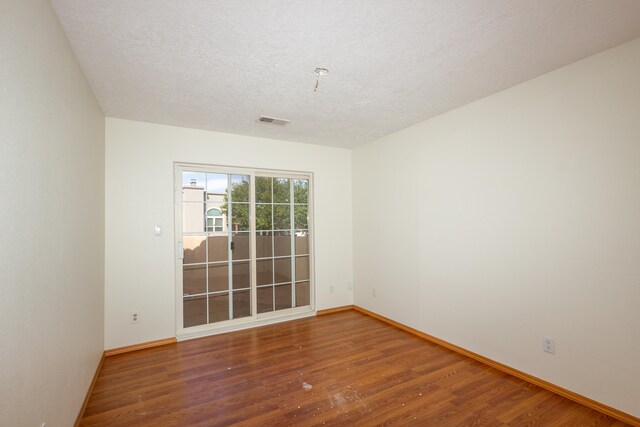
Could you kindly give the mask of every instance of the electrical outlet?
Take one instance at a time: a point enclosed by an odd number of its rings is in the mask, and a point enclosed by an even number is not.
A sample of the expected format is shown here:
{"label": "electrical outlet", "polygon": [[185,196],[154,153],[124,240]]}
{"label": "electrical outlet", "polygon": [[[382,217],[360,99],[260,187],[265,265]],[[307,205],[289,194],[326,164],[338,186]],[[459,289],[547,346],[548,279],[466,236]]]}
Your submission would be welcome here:
{"label": "electrical outlet", "polygon": [[135,324],[139,322],[139,312],[131,312],[130,315],[130,322]]}
{"label": "electrical outlet", "polygon": [[543,351],[549,353],[554,354],[555,352],[555,346],[553,337],[543,337]]}
{"label": "electrical outlet", "polygon": [[332,286],[334,285],[330,286],[330,293],[334,293],[334,286]]}
{"label": "electrical outlet", "polygon": [[372,289],[372,296],[375,297],[377,296],[377,292],[375,287],[373,288]]}
{"label": "electrical outlet", "polygon": [[352,290],[353,288],[353,282],[349,281],[348,283],[347,281],[347,288],[348,290]]}

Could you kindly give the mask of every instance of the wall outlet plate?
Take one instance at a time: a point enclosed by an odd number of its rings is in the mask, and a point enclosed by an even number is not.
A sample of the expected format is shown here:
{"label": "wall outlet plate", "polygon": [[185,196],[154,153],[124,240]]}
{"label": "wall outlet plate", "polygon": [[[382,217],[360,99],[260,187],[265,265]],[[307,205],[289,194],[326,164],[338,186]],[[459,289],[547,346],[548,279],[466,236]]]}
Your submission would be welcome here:
{"label": "wall outlet plate", "polygon": [[138,323],[140,318],[139,313],[140,312],[131,312],[130,315],[130,322],[136,324],[134,323]]}
{"label": "wall outlet plate", "polygon": [[543,351],[548,353],[555,354],[555,348],[554,339],[555,338],[547,336],[543,337]]}

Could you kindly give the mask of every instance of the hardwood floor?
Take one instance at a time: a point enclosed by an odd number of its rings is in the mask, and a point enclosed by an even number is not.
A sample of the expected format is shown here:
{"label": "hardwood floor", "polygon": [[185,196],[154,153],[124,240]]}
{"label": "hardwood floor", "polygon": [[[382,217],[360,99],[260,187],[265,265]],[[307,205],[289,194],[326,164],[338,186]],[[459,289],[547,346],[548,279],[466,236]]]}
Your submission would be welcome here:
{"label": "hardwood floor", "polygon": [[82,426],[215,426],[234,425],[249,426],[294,425],[298,426],[347,425],[520,426],[621,426],[625,424],[547,391],[354,311],[339,313],[210,337],[106,358],[84,415]]}

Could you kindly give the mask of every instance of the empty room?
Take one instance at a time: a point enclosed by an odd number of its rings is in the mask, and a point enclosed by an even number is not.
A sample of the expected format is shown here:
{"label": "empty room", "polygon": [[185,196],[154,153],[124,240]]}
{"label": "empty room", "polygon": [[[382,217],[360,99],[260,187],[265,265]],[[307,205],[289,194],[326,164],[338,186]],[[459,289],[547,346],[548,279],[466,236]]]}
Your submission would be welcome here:
{"label": "empty room", "polygon": [[636,0],[266,0],[1,0],[0,5],[0,225],[0,425],[10,427],[119,426],[375,426],[640,426],[640,1]]}

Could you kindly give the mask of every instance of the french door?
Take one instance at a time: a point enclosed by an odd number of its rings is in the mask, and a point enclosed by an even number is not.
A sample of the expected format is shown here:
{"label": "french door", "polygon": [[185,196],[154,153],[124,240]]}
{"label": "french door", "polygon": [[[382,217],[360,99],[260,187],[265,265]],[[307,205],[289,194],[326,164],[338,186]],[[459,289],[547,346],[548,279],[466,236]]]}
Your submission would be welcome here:
{"label": "french door", "polygon": [[177,330],[178,336],[199,335],[271,322],[277,319],[312,312],[313,302],[311,193],[311,175],[297,173],[178,164],[176,168],[176,226],[177,260],[176,264]]}

